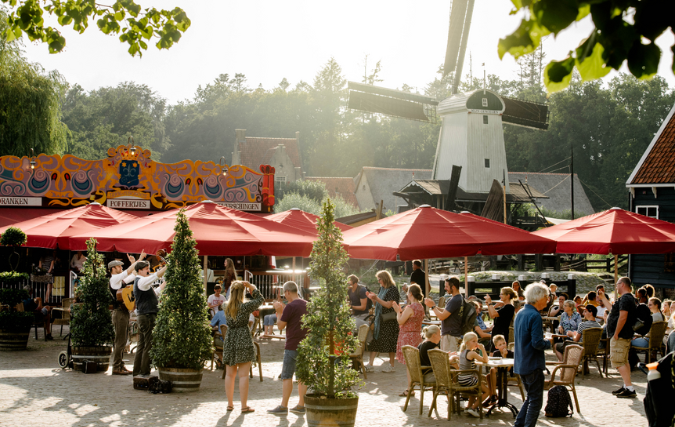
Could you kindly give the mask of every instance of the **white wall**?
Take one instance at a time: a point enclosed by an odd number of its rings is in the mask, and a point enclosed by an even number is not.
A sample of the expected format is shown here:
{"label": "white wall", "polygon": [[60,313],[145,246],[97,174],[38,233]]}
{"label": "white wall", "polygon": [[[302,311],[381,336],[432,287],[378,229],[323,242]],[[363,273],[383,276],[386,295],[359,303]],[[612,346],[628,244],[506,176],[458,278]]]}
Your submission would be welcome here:
{"label": "white wall", "polygon": [[[484,124],[484,114],[474,113],[468,113],[467,123],[468,127],[468,169],[461,172],[467,176],[467,187],[462,187],[465,191],[474,192],[489,192],[494,178],[501,183],[506,173],[507,192],[509,191],[508,180],[508,174],[501,115],[495,114],[487,114],[489,124]],[[490,168],[485,168],[485,159],[490,159]]]}
{"label": "white wall", "polygon": [[368,210],[376,208],[375,203],[373,199],[371,191],[365,175],[362,170],[362,175],[355,192],[356,198],[358,203],[361,210]]}

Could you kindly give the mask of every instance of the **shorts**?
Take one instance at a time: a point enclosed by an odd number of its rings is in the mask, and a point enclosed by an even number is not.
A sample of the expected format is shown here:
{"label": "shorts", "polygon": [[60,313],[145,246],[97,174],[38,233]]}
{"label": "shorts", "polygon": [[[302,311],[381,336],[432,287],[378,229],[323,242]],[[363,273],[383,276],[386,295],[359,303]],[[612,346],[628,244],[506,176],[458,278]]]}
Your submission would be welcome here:
{"label": "shorts", "polygon": [[460,375],[462,376],[458,376],[458,384],[463,387],[470,387],[475,385],[479,382],[477,376],[473,375],[467,375],[469,376]]}
{"label": "shorts", "polygon": [[628,365],[628,359],[629,351],[631,344],[631,340],[622,338],[616,339],[612,337],[610,341],[610,359],[612,367],[616,369],[623,366]]}
{"label": "shorts", "polygon": [[296,369],[296,363],[298,352],[293,350],[285,350],[284,355],[281,374],[279,378],[282,380],[292,379]]}
{"label": "shorts", "polygon": [[462,341],[462,337],[457,337],[450,335],[442,335],[440,344],[441,346],[441,350],[447,352],[458,352]]}
{"label": "shorts", "polygon": [[264,316],[263,323],[264,326],[274,326],[277,320],[277,315],[275,314],[272,314]]}

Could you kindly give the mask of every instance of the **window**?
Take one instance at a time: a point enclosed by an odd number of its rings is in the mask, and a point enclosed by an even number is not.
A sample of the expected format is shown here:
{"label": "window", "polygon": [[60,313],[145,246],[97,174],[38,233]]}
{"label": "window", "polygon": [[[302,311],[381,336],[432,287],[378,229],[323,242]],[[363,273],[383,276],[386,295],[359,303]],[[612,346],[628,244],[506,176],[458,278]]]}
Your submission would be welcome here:
{"label": "window", "polygon": [[287,181],[285,176],[275,176],[275,184],[285,184]]}
{"label": "window", "polygon": [[643,205],[641,206],[636,206],[636,213],[647,216],[648,217],[658,219],[659,217],[659,206],[649,206]]}
{"label": "window", "polygon": [[485,159],[485,166],[486,168],[490,168],[490,159]]}
{"label": "window", "polygon": [[486,98],[482,98],[482,107],[488,107],[488,99]]}
{"label": "window", "polygon": [[488,124],[488,117],[487,115],[483,115],[483,124]]}

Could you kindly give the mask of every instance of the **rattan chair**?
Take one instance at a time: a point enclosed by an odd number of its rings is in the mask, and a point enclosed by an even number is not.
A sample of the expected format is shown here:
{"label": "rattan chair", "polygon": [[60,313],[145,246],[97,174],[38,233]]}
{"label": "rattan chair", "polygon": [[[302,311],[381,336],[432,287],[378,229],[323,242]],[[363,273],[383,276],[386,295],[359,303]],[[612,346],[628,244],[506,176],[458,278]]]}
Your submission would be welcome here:
{"label": "rattan chair", "polygon": [[64,335],[63,334],[63,326],[66,325],[70,326],[70,306],[73,302],[75,298],[62,298],[62,308],[64,309],[61,313],[61,319],[54,319],[52,326],[56,326],[60,325],[61,327],[60,336]]}
{"label": "rattan chair", "polygon": [[365,379],[367,380],[367,376],[363,361],[363,354],[365,350],[367,336],[369,331],[369,324],[364,324],[359,327],[358,334],[358,344],[354,352],[355,353],[350,354],[350,358],[352,362],[352,365],[356,368],[357,372],[363,373]]}
{"label": "rattan chair", "polygon": [[582,331],[581,345],[583,348],[582,364],[583,362],[582,373],[582,378],[585,377],[586,368],[590,363],[594,361],[602,378],[603,374],[598,359],[598,349],[602,334],[602,328],[589,328]]}
{"label": "rattan chair", "polygon": [[410,398],[416,387],[419,387],[421,396],[420,399],[419,415],[423,414],[423,401],[425,388],[431,386],[435,388],[435,382],[425,382],[420,361],[419,350],[415,347],[406,345],[402,347],[402,351],[410,378],[410,382],[408,385],[408,391],[405,404],[403,409],[404,413],[407,409]]}
{"label": "rattan chair", "polygon": [[514,328],[515,327],[511,326],[509,328],[509,333],[508,340],[507,344],[513,343],[515,342],[514,333]]}
{"label": "rattan chair", "polygon": [[[227,326],[221,324],[219,328],[221,331],[214,333],[214,351],[212,352],[211,369],[213,371],[213,365],[216,352],[220,352],[221,356],[221,360],[222,362],[223,342],[225,336],[227,332]],[[225,366],[223,366],[223,379],[226,371]],[[217,338],[221,338],[223,341],[221,341]]]}
{"label": "rattan chair", "polygon": [[[429,350],[428,354],[436,380],[436,386],[434,390],[434,396],[429,413],[431,417],[432,410],[437,408],[437,396],[444,393],[448,398],[448,420],[451,420],[451,414],[454,410],[458,415],[461,409],[460,402],[461,395],[475,396],[479,401],[482,396],[482,376],[478,370],[459,370],[453,369],[448,357],[448,353],[436,349],[434,350]],[[458,385],[458,374],[476,374],[478,378],[477,385],[467,387]],[[483,419],[483,410],[482,405],[478,405],[480,418]]]}
{"label": "rattan chair", "polygon": [[663,348],[663,340],[667,326],[667,321],[660,321],[658,322],[653,322],[649,332],[649,343],[647,347],[632,347],[637,353],[644,352],[646,353],[646,363],[651,363],[651,357],[653,353],[658,359],[658,353],[665,355]]}
{"label": "rattan chair", "polygon": [[[547,363],[555,366],[551,374],[551,376],[545,383],[545,389],[547,390],[556,385],[562,385],[566,387],[572,392],[578,414],[580,410],[574,382],[578,369],[579,364],[581,363],[584,351],[583,347],[575,344],[566,347],[563,355],[563,359],[561,363]],[[559,379],[556,379],[556,374],[560,371]]]}
{"label": "rattan chair", "polygon": [[608,361],[610,356],[610,346],[608,338],[602,338],[599,340],[599,344],[604,343],[604,347],[598,346],[597,354],[597,358],[603,358],[602,370],[606,378],[609,376],[608,369],[608,365],[609,365]]}

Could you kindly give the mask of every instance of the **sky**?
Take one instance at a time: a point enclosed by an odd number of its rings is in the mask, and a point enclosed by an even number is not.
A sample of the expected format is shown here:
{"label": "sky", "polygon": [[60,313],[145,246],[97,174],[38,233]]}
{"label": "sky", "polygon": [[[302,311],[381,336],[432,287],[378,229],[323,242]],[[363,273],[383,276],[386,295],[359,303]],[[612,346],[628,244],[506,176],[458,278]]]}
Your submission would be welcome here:
{"label": "sky", "polygon": [[[293,86],[301,80],[311,84],[316,74],[332,57],[339,63],[347,80],[362,81],[365,64],[371,71],[377,61],[381,61],[381,86],[400,89],[405,83],[420,91],[436,77],[436,72],[444,60],[449,22],[450,0],[369,0],[329,2],[301,0],[194,1],[180,0],[147,0],[137,2],[144,7],[183,8],[193,23],[181,40],[169,50],[159,50],[151,45],[141,58],[127,54],[128,45],[119,42],[118,37],[101,34],[94,21],[82,36],[67,28],[59,28],[68,41],[65,50],[58,54],[49,54],[46,45],[24,41],[24,52],[30,61],[40,63],[46,70],[58,70],[71,85],[77,83],[87,91],[128,81],[147,85],[171,104],[192,99],[198,87],[211,83],[219,74],[245,73],[249,87],[275,88],[285,77]],[[508,0],[476,0],[463,74],[469,73],[469,53],[472,58],[474,76],[483,76],[483,69],[504,79],[516,79],[516,63],[508,54],[500,61],[497,52],[498,40],[511,33],[519,24],[523,14],[509,15],[513,4]],[[562,59],[590,33],[592,25],[588,17],[554,37],[550,36],[543,42],[547,59]],[[675,87],[675,77],[671,69],[673,34],[669,31],[656,41],[663,51],[658,74],[665,77],[671,87]],[[58,28],[53,18],[46,17],[47,22]],[[613,71],[605,79],[612,78],[617,72]]]}

